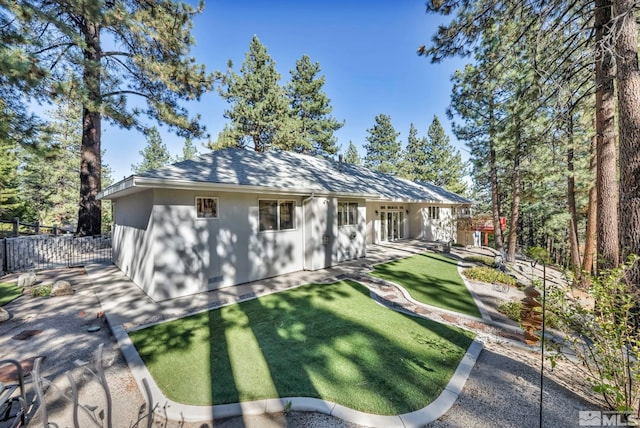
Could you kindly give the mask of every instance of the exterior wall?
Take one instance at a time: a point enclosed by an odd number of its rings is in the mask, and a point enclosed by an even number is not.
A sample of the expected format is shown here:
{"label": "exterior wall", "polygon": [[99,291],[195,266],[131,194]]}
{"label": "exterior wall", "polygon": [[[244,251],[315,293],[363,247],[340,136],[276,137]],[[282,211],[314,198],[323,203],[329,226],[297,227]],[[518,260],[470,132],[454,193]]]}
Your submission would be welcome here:
{"label": "exterior wall", "polygon": [[[305,270],[315,270],[329,267],[344,261],[366,256],[366,207],[363,201],[325,197],[314,197],[305,204],[305,228],[304,232],[306,245],[305,254]],[[358,202],[358,211],[356,225],[338,226],[338,202]]]}
{"label": "exterior wall", "polygon": [[[113,243],[115,264],[154,299],[158,301],[252,281],[301,270],[317,270],[366,255],[366,245],[379,242],[379,213],[382,206],[390,206],[385,202],[366,203],[362,200],[319,197],[308,198],[271,195],[155,189],[119,198],[115,201]],[[398,206],[402,205],[405,218],[403,226],[405,238],[448,241],[456,238],[455,223],[450,206],[440,206],[440,220],[428,220],[428,204],[393,203]],[[259,231],[259,203],[261,199],[295,200],[295,229],[282,231]],[[218,218],[196,219],[195,201],[197,196],[218,198]],[[358,202],[357,220],[355,225],[338,226],[338,202]]]}
{"label": "exterior wall", "polygon": [[[302,209],[300,198],[264,195],[166,190],[154,190],[153,222],[155,226],[155,264],[153,284],[144,290],[155,300],[162,300],[252,281],[303,269]],[[295,229],[282,231],[259,231],[259,218],[258,205],[259,199],[295,200]],[[195,200],[197,196],[218,197],[218,218],[198,219],[195,212]]]}
{"label": "exterior wall", "polygon": [[[114,256],[117,265],[153,299],[159,301],[306,269],[318,269],[334,265],[342,261],[365,255],[365,223],[366,209],[363,202],[359,203],[357,225],[337,227],[337,198],[315,198],[306,203],[304,223],[302,203],[303,198],[266,195],[155,189],[120,198],[115,202],[114,233]],[[282,231],[259,231],[259,214],[258,203],[260,199],[295,200],[295,229]],[[196,219],[195,196],[218,197],[218,218]],[[323,236],[329,237],[324,245]]]}
{"label": "exterior wall", "polygon": [[114,206],[113,229],[112,234],[113,256],[115,264],[136,283],[144,289],[150,287],[153,281],[154,263],[155,255],[152,222],[153,192],[151,190],[119,198]]}
{"label": "exterior wall", "polygon": [[368,202],[366,205],[366,245],[372,245],[378,243],[379,237],[379,221],[377,216],[375,212],[378,210],[381,204]]}
{"label": "exterior wall", "polygon": [[[219,197],[218,193],[154,189],[153,220],[155,256],[154,260],[154,275],[152,283],[144,288],[145,292],[155,300],[165,300],[170,298],[192,294],[210,289],[210,280],[220,276],[220,263],[215,251],[221,218],[196,219],[195,206],[195,196]],[[218,199],[218,214],[222,214],[222,200]]]}
{"label": "exterior wall", "polygon": [[[363,201],[347,200],[340,199],[340,201],[351,202],[358,202],[358,209],[356,223],[355,225],[351,225],[336,226],[337,233],[332,252],[332,265],[361,257],[365,257],[366,253],[366,207]],[[336,219],[335,224],[337,225],[337,200],[336,203]]]}
{"label": "exterior wall", "polygon": [[[456,223],[454,215],[454,210],[452,206],[448,206],[429,204],[411,204],[410,208],[409,221],[410,238],[431,241],[447,241],[456,240]],[[440,219],[429,219],[428,207],[439,206]]]}

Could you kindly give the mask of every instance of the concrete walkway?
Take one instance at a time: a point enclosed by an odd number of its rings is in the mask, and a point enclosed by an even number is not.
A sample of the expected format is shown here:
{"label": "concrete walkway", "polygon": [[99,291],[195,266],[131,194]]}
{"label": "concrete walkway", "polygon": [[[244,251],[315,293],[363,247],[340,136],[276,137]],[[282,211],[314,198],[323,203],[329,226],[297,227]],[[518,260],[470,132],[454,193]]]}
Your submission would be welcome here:
{"label": "concrete walkway", "polygon": [[[86,270],[112,331],[141,391],[145,391],[141,380],[146,379],[150,386],[153,401],[160,404],[164,415],[172,420],[205,421],[237,415],[268,413],[281,411],[291,402],[290,410],[315,411],[332,415],[353,423],[372,426],[399,427],[422,426],[440,417],[452,406],[460,393],[485,341],[507,341],[526,348],[521,339],[521,331],[513,325],[494,320],[482,302],[497,292],[486,290],[488,286],[466,283],[482,314],[482,318],[468,316],[417,302],[399,285],[373,278],[367,274],[374,264],[425,252],[425,243],[416,241],[374,246],[367,249],[367,257],[319,271],[303,271],[241,285],[162,302],[154,302],[114,266],[97,265],[87,266]],[[381,416],[358,412],[335,403],[317,399],[293,397],[217,406],[191,406],[173,402],[164,396],[153,380],[128,337],[127,332],[160,322],[250,299],[310,283],[333,282],[345,278],[355,279],[369,288],[373,298],[393,309],[413,314],[474,331],[479,334],[468,350],[451,380],[439,398],[423,409],[406,414],[394,416]],[[453,257],[468,254],[467,250],[453,249]]]}

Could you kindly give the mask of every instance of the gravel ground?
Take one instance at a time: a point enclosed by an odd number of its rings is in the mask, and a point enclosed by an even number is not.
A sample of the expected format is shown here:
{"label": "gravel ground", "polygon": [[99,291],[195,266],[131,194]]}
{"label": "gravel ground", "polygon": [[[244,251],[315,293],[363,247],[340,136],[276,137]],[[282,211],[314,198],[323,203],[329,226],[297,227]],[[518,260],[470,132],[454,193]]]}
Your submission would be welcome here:
{"label": "gravel ground", "polygon": [[[100,343],[104,344],[105,373],[113,399],[113,427],[131,427],[138,418],[139,411],[144,405],[144,400],[103,319],[98,316],[100,306],[82,268],[57,271],[41,272],[37,276],[41,282],[49,282],[64,275],[75,289],[75,295],[51,298],[32,298],[24,296],[4,307],[12,314],[12,319],[0,324],[0,358],[22,359],[39,355],[46,356],[43,366],[44,375],[61,389],[68,389],[69,384],[64,373],[70,371],[80,386],[81,402],[98,406],[98,410],[105,407],[104,395],[97,382],[81,375],[84,369],[76,367],[75,362],[91,360],[94,351]],[[460,397],[445,415],[427,426],[440,427],[516,427],[539,426],[540,380],[540,354],[512,345],[489,341],[485,345]],[[545,377],[543,400],[543,427],[578,427],[578,410],[600,410],[601,404],[589,396],[579,375],[569,363],[562,363]],[[358,428],[359,426],[319,413],[292,412],[287,414],[235,417],[215,421],[215,427],[337,427]],[[49,421],[60,427],[73,426],[71,405],[56,392],[54,388],[50,388],[46,396]],[[176,421],[165,421],[156,416],[154,427],[206,428],[214,426],[214,422],[187,423]],[[43,330],[40,334],[22,342],[11,338],[23,330]],[[42,419],[38,413],[29,426],[41,426]],[[91,334],[86,329],[97,324],[101,330]],[[81,416],[81,426],[91,426],[86,416]],[[15,280],[14,276],[2,278],[2,281]]]}

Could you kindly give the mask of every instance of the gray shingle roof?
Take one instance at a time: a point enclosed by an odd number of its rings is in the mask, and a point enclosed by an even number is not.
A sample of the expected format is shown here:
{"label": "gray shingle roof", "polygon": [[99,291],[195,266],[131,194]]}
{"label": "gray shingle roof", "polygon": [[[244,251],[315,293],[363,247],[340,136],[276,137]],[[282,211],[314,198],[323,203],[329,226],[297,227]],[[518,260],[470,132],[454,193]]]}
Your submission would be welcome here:
{"label": "gray shingle roof", "polygon": [[[392,200],[469,204],[471,201],[432,184],[426,183],[416,183],[389,175],[375,172],[365,168],[329,160],[291,152],[273,151],[264,153],[239,149],[225,149],[202,155],[196,158],[139,174],[133,178],[162,180],[168,183],[174,181],[226,185],[253,186],[295,192],[308,192],[350,194]],[[112,191],[106,190],[102,193],[116,195],[118,184],[114,184]]]}

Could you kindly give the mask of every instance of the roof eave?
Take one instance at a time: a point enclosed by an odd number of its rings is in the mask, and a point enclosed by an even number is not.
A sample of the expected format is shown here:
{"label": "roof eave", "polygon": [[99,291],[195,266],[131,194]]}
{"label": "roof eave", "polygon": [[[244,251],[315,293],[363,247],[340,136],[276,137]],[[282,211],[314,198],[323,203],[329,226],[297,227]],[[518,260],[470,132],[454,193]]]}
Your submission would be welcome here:
{"label": "roof eave", "polygon": [[368,199],[378,197],[378,195],[360,193],[338,192],[334,192],[322,189],[304,188],[290,188],[292,189],[274,187],[237,184],[228,184],[205,182],[197,182],[186,180],[167,179],[143,177],[139,176],[132,176],[109,187],[98,194],[98,199],[114,199],[148,189],[158,188],[163,189],[213,191],[243,193],[254,193],[295,196],[308,196],[312,194],[316,196],[329,196],[344,197]]}

